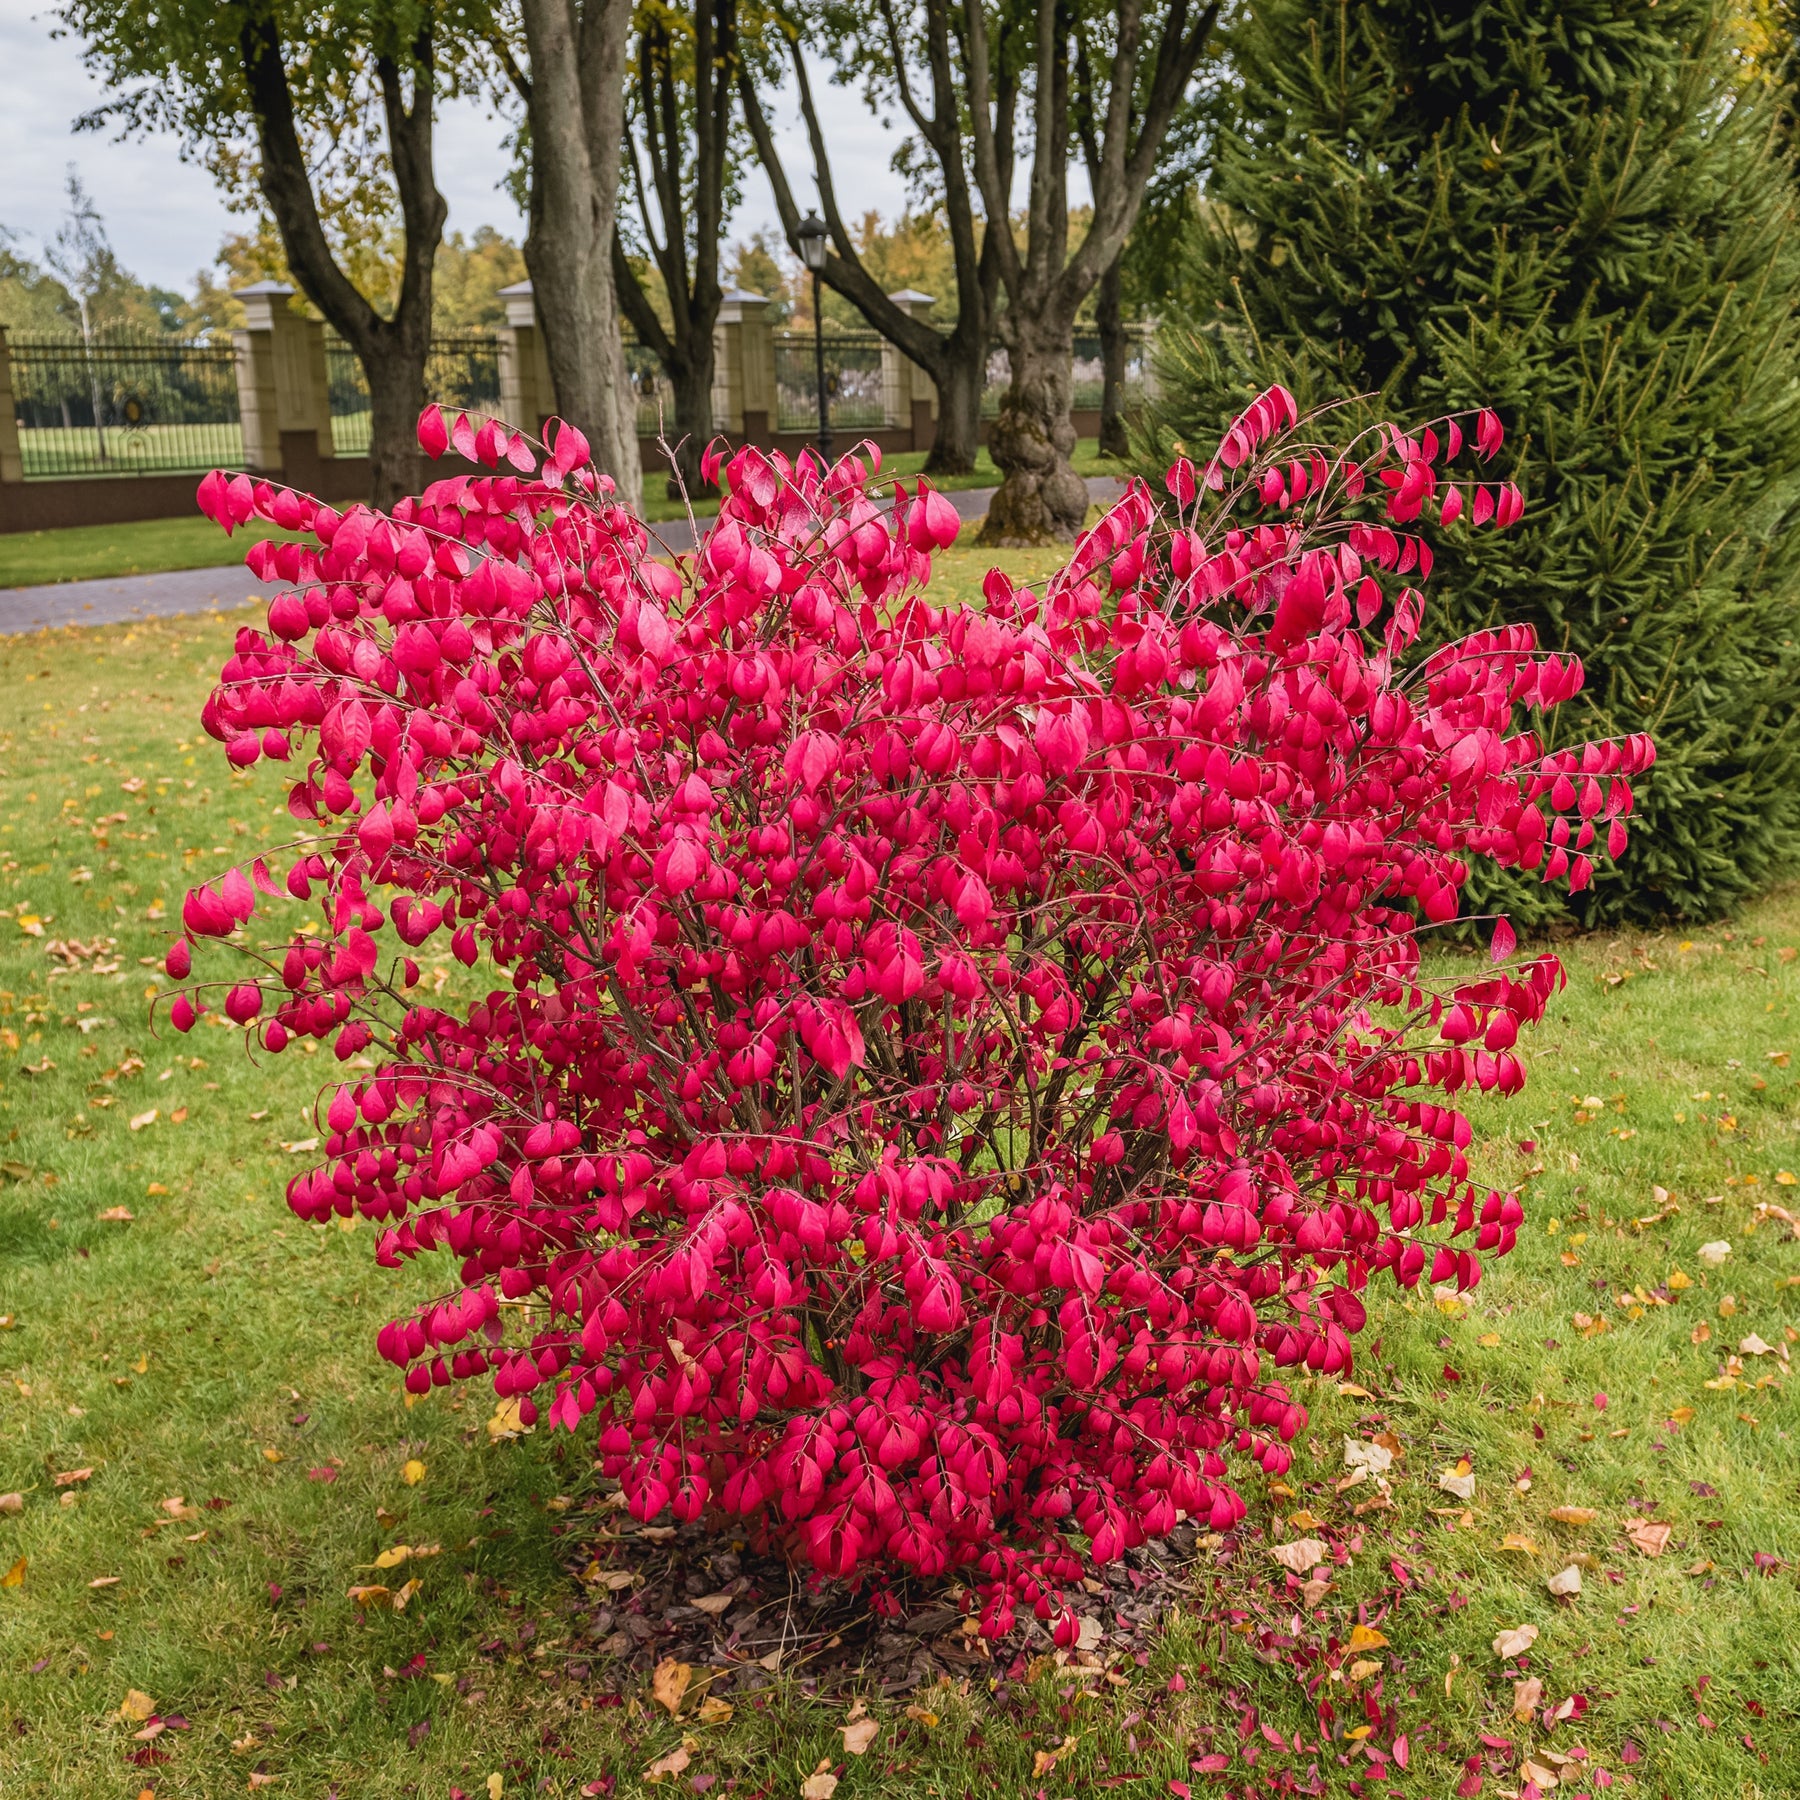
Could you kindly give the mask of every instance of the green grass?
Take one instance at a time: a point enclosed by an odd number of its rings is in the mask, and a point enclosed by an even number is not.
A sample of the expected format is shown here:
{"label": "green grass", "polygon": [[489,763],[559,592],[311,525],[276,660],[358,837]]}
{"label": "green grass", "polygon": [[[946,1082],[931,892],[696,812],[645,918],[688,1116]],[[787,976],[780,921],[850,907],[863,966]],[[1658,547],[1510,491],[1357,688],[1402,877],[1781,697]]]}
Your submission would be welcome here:
{"label": "green grass", "polygon": [[[1174,1778],[1203,1795],[1316,1763],[1333,1794],[1363,1765],[1344,1734],[1375,1681],[1410,1741],[1410,1768],[1366,1789],[1447,1800],[1485,1736],[1502,1741],[1483,1794],[1517,1790],[1520,1751],[1580,1747],[1643,1795],[1770,1796],[1800,1792],[1799,1448],[1783,1350],[1800,1323],[1800,1244],[1762,1205],[1800,1197],[1795,1009],[1800,993],[1800,896],[1778,896],[1727,927],[1570,944],[1570,985],[1525,1045],[1533,1081],[1518,1101],[1476,1106],[1480,1170],[1527,1193],[1528,1228],[1464,1303],[1372,1285],[1353,1394],[1311,1383],[1315,1420],[1284,1483],[1254,1483],[1249,1529],[1188,1573],[1189,1611],[1096,1683],[1053,1668],[992,1688],[979,1669],[919,1696],[868,1699],[883,1735],[861,1760],[842,1754],[843,1706],[782,1675],[724,1725],[665,1719],[635,1669],[600,1648],[616,1625],[574,1575],[598,1533],[584,1455],[564,1438],[489,1442],[490,1395],[472,1385],[407,1405],[372,1336],[432,1274],[377,1269],[371,1231],[302,1226],[282,1201],[329,1057],[249,1061],[228,1029],[176,1038],[148,1023],[159,958],[187,881],[285,830],[278,770],[231,776],[195,716],[238,619],[188,619],[0,642],[0,777],[0,1316],[0,1491],[22,1493],[22,1511],[0,1518],[0,1575],[23,1559],[23,1579],[0,1593],[0,1790],[62,1797],[224,1795],[272,1774],[275,1796],[485,1795],[490,1773],[512,1794],[572,1794],[604,1775],[636,1795],[648,1764],[693,1738],[690,1769],[722,1792],[792,1797],[823,1756],[843,1766],[839,1797],[1167,1793]],[[1530,1621],[1545,1705],[1580,1693],[1586,1716],[1551,1730],[1517,1724],[1494,1633]],[[406,1611],[361,1614],[346,1593],[393,1543],[441,1545]],[[1342,1545],[1331,1589],[1309,1609],[1265,1552],[1278,1532]],[[1343,1437],[1395,1437],[1389,1507],[1368,1481],[1343,1491]],[[1387,1640],[1361,1684],[1328,1674],[1362,1609]],[[191,1725],[140,1743],[118,1709],[133,1689]],[[939,565],[946,594],[971,596],[986,560],[959,548]],[[1647,1558],[1622,1533],[1628,1517],[1669,1523],[1665,1554]],[[1747,1333],[1776,1348],[1719,1388],[1723,1360]],[[1544,1583],[1577,1556],[1588,1559],[1580,1597],[1554,1601]],[[1462,1456],[1476,1478],[1466,1509],[1437,1480]],[[1556,1505],[1596,1508],[1591,1526],[1553,1523]],[[1231,1775],[1194,1774],[1193,1759],[1228,1751]],[[1034,1758],[1073,1735],[1076,1747],[1041,1777]],[[1011,572],[1032,579],[1054,558],[1015,552]],[[1698,1250],[1723,1239],[1732,1253],[1715,1269]],[[1337,1714],[1322,1746],[1317,1698]]]}
{"label": "green grass", "polygon": [[[228,540],[214,524],[198,516],[134,524],[72,527],[59,530],[0,534],[0,589],[126,575],[229,566],[240,562],[247,539],[240,535]],[[681,503],[666,496],[665,481],[653,471],[646,476],[645,516],[654,522],[668,522],[685,516]],[[948,491],[996,486],[1000,477],[984,449],[971,476],[936,479],[935,485]],[[1095,442],[1084,440],[1077,448],[1076,467],[1084,475],[1121,474],[1123,466],[1099,455]],[[884,458],[883,475],[911,479],[917,476],[926,458],[922,452]],[[716,502],[695,507],[702,518],[716,511]]]}

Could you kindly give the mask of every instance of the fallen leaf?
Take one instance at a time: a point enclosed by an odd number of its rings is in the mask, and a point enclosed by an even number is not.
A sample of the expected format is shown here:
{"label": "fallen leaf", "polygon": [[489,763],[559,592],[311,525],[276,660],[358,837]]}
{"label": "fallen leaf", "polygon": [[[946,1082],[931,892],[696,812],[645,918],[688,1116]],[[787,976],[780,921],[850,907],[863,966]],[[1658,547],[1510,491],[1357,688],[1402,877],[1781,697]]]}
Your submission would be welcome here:
{"label": "fallen leaf", "polygon": [[1626,1535],[1639,1552],[1648,1557],[1660,1557],[1666,1547],[1672,1532],[1671,1524],[1638,1519],[1627,1522],[1624,1528]]}
{"label": "fallen leaf", "polygon": [[1504,1552],[1515,1552],[1534,1557],[1538,1552],[1538,1548],[1531,1537],[1518,1533],[1507,1533],[1496,1548]]}
{"label": "fallen leaf", "polygon": [[1556,1522],[1573,1525],[1585,1525],[1591,1523],[1598,1515],[1596,1508],[1564,1505],[1552,1508],[1547,1517]]}
{"label": "fallen leaf", "polygon": [[667,1657],[657,1665],[652,1676],[652,1694],[655,1701],[666,1709],[672,1718],[678,1715],[692,1677],[692,1665]]}
{"label": "fallen leaf", "polygon": [[1559,1784],[1559,1780],[1555,1772],[1541,1764],[1527,1758],[1520,1764],[1520,1775],[1525,1781],[1534,1783],[1541,1789],[1555,1789]]}
{"label": "fallen leaf", "polygon": [[248,1776],[248,1785],[251,1790],[256,1790],[274,1785],[279,1778],[276,1774],[257,1771],[251,1771]]}
{"label": "fallen leaf", "polygon": [[399,1589],[394,1592],[391,1599],[391,1604],[394,1611],[403,1611],[409,1603],[422,1589],[422,1581],[416,1577],[409,1580]]}
{"label": "fallen leaf", "polygon": [[1490,1348],[1499,1347],[1503,1340],[1498,1332],[1489,1332],[1479,1335],[1477,1342],[1481,1347]]}
{"label": "fallen leaf", "polygon": [[285,1460],[285,1454],[271,1447],[265,1447],[262,1451],[263,1459],[271,1464],[277,1464]]}
{"label": "fallen leaf", "polygon": [[122,1578],[117,1576],[105,1576],[91,1579],[88,1584],[90,1589],[99,1589],[118,1585],[122,1582]]}
{"label": "fallen leaf", "polygon": [[1357,1440],[1346,1437],[1343,1441],[1345,1466],[1367,1470],[1369,1474],[1378,1476],[1388,1473],[1394,1459],[1393,1452],[1386,1446],[1378,1442]]}
{"label": "fallen leaf", "polygon": [[486,1422],[486,1429],[491,1440],[498,1441],[519,1437],[532,1428],[525,1425],[522,1418],[520,1398],[516,1396],[510,1396],[500,1401],[493,1414]]}
{"label": "fallen leaf", "polygon": [[1304,1537],[1270,1548],[1269,1553],[1276,1561],[1296,1575],[1306,1575],[1325,1558],[1326,1550],[1322,1542],[1316,1538]]}
{"label": "fallen leaf", "polygon": [[1364,1651],[1388,1647],[1389,1641],[1381,1630],[1359,1623],[1353,1627],[1347,1646],[1347,1652],[1353,1655]]}
{"label": "fallen leaf", "polygon": [[879,1720],[865,1716],[839,1728],[841,1733],[846,1754],[857,1756],[864,1755],[880,1732]]}
{"label": "fallen leaf", "polygon": [[1712,1330],[1710,1324],[1705,1321],[1701,1321],[1690,1331],[1690,1342],[1698,1345],[1709,1341],[1712,1336]]}
{"label": "fallen leaf", "polygon": [[392,1598],[392,1590],[383,1584],[361,1584],[351,1586],[347,1591],[347,1597],[360,1608],[366,1609],[388,1604]]}
{"label": "fallen leaf", "polygon": [[1728,1241],[1719,1240],[1702,1245],[1697,1253],[1701,1261],[1712,1267],[1720,1267],[1731,1254],[1731,1246]]}
{"label": "fallen leaf", "polygon": [[118,1205],[100,1211],[95,1217],[101,1222],[134,1222],[134,1215],[126,1206]]}
{"label": "fallen leaf", "polygon": [[651,1763],[645,1770],[645,1780],[654,1783],[666,1777],[680,1774],[688,1767],[692,1759],[692,1755],[685,1742],[666,1755]]}
{"label": "fallen leaf", "polygon": [[129,1120],[129,1129],[135,1132],[152,1125],[158,1117],[158,1110],[153,1108],[134,1116]]}
{"label": "fallen leaf", "polygon": [[1349,1679],[1354,1682],[1360,1682],[1380,1672],[1382,1665],[1376,1660],[1360,1659],[1350,1665],[1348,1672]]}
{"label": "fallen leaf", "polygon": [[129,1689],[118,1710],[118,1718],[140,1724],[155,1714],[156,1708],[150,1697],[139,1690]]}
{"label": "fallen leaf", "polygon": [[1543,1692],[1542,1680],[1535,1676],[1514,1683],[1513,1714],[1516,1719],[1522,1720],[1530,1718],[1537,1708]]}
{"label": "fallen leaf", "polygon": [[799,1788],[801,1800],[832,1800],[839,1784],[837,1776],[831,1772],[830,1759],[821,1760],[814,1773],[803,1780]]}
{"label": "fallen leaf", "polygon": [[28,1559],[21,1555],[0,1579],[0,1588],[16,1588],[22,1585],[28,1566]]}
{"label": "fallen leaf", "polygon": [[1682,1291],[1691,1288],[1692,1280],[1678,1267],[1674,1267],[1667,1278],[1666,1285],[1673,1291]]}
{"label": "fallen leaf", "polygon": [[1069,1735],[1056,1748],[1048,1751],[1040,1750],[1035,1753],[1033,1779],[1040,1779],[1054,1770],[1060,1760],[1072,1752],[1079,1740],[1077,1735]]}
{"label": "fallen leaf", "polygon": [[88,1481],[95,1471],[90,1467],[53,1474],[53,1487],[64,1488]]}
{"label": "fallen leaf", "polygon": [[1437,1484],[1439,1488],[1466,1502],[1472,1499],[1475,1491],[1475,1478],[1470,1464],[1465,1460],[1461,1460],[1456,1465],[1441,1472]]}
{"label": "fallen leaf", "polygon": [[1493,1638],[1492,1648],[1495,1655],[1503,1660],[1511,1659],[1530,1649],[1539,1636],[1539,1628],[1534,1624],[1528,1624],[1502,1631]]}
{"label": "fallen leaf", "polygon": [[1750,1333],[1741,1340],[1738,1347],[1740,1354],[1754,1356],[1762,1356],[1774,1353],[1774,1347],[1767,1343],[1756,1333]]}
{"label": "fallen leaf", "polygon": [[1548,1578],[1547,1585],[1549,1592],[1559,1597],[1571,1596],[1582,1592],[1582,1579],[1580,1567],[1572,1564]]}
{"label": "fallen leaf", "polygon": [[711,1725],[723,1725],[729,1723],[734,1714],[735,1709],[732,1704],[718,1697],[709,1694],[702,1701],[696,1714],[701,1723]]}
{"label": "fallen leaf", "polygon": [[938,1713],[916,1704],[909,1704],[905,1710],[905,1716],[922,1724],[928,1729],[935,1728],[940,1721]]}
{"label": "fallen leaf", "polygon": [[731,1607],[735,1597],[727,1591],[693,1599],[690,1604],[703,1613],[715,1618],[721,1615]]}
{"label": "fallen leaf", "polygon": [[426,1477],[426,1465],[418,1459],[410,1459],[403,1465],[402,1478],[408,1486],[417,1485]]}
{"label": "fallen leaf", "polygon": [[23,1492],[14,1492],[0,1495],[0,1514],[17,1514],[22,1512],[24,1504]]}

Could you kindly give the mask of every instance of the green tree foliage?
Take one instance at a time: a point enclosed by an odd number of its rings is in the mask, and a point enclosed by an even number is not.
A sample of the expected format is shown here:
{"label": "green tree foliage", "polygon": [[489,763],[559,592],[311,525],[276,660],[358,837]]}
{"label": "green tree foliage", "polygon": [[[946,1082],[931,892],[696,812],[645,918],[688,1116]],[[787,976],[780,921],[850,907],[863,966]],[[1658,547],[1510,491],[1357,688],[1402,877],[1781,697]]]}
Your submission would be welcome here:
{"label": "green tree foliage", "polygon": [[[1373,391],[1369,412],[1410,418],[1490,402],[1507,422],[1512,468],[1528,497],[1524,525],[1498,539],[1447,530],[1434,587],[1452,632],[1501,619],[1533,621],[1546,644],[1580,653],[1588,690],[1554,729],[1577,738],[1649,730],[1659,743],[1659,767],[1643,782],[1631,854],[1573,907],[1584,920],[1712,914],[1786,870],[1800,844],[1800,658],[1793,526],[1800,470],[1795,302],[1800,293],[1800,240],[1774,96],[1747,69],[1732,7],[1716,0],[1256,0],[1234,34],[1241,85],[1220,136],[1216,177],[1189,237],[1183,284],[1190,332],[1167,334],[1157,455],[1179,436],[1203,444],[1259,384],[1285,378],[1306,405]],[[1504,897],[1526,919],[1551,905],[1537,889]]]}

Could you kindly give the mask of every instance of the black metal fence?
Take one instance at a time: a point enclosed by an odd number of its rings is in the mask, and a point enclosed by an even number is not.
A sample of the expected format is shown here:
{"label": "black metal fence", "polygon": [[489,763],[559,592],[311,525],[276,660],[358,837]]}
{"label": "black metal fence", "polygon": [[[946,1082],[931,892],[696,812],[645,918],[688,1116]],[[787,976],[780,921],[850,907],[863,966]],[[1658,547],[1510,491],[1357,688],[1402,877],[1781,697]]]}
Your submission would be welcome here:
{"label": "black metal fence", "polygon": [[[493,415],[500,411],[498,340],[490,336],[433,338],[424,373],[427,399],[446,407]],[[371,403],[366,378],[359,359],[347,342],[328,332],[324,340],[334,453],[339,456],[367,455],[371,437]]]}
{"label": "black metal fence", "polygon": [[[883,371],[882,340],[876,332],[828,332],[824,338],[825,383],[831,424],[834,428],[855,429],[879,428],[893,421],[895,411]],[[773,336],[777,401],[777,429],[791,431],[815,428],[818,418],[818,388],[814,337],[808,332],[790,332]]]}
{"label": "black metal fence", "polygon": [[229,343],[173,340],[156,334],[107,329],[90,337],[26,338],[10,341],[12,392],[26,478],[192,472],[243,463],[235,351]]}

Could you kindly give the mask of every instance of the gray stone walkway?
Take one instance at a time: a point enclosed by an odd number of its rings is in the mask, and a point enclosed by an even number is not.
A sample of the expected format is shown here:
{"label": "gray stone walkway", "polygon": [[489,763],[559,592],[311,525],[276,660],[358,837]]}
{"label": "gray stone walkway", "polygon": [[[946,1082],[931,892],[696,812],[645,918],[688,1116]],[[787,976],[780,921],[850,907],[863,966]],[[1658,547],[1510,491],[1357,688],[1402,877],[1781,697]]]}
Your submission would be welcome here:
{"label": "gray stone walkway", "polygon": [[[281,583],[261,584],[240,566],[78,581],[0,590],[0,635],[20,634],[64,627],[115,624],[146,618],[226,610],[275,595]],[[948,496],[964,520],[982,517],[995,489],[949,491]],[[682,520],[656,526],[657,537],[673,551],[692,548],[687,524]],[[1123,483],[1113,477],[1095,477],[1088,480],[1089,493],[1098,504],[1108,504],[1123,492]]]}

